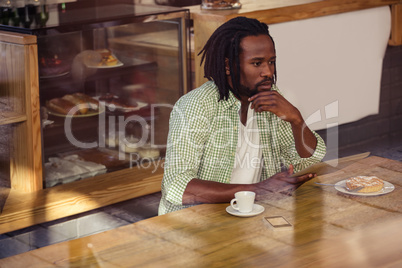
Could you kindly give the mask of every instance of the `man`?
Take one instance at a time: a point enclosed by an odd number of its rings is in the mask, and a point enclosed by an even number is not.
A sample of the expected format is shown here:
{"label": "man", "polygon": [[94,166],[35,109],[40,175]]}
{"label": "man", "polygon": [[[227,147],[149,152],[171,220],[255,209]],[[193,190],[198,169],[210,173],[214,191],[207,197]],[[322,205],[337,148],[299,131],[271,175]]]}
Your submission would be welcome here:
{"label": "man", "polygon": [[293,171],[298,171],[320,161],[325,155],[325,145],[322,139],[307,127],[299,111],[281,95],[276,85],[276,57],[275,46],[267,25],[256,20],[242,17],[237,17],[221,25],[212,35],[200,53],[205,64],[205,76],[209,81],[179,99],[171,114],[166,157],[165,171],[162,184],[162,196],[158,214],[163,214],[201,203],[213,203],[230,202],[236,191],[249,190],[257,193],[257,200],[270,193],[283,193],[289,195],[298,187],[316,175],[308,174],[298,177],[292,177]]}

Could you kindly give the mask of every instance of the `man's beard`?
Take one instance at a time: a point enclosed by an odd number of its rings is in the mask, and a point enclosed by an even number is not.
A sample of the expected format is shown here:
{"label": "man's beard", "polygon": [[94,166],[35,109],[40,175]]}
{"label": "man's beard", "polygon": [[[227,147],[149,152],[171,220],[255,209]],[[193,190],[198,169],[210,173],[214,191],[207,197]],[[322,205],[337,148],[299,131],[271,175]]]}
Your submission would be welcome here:
{"label": "man's beard", "polygon": [[253,89],[249,89],[251,88],[245,86],[241,84],[240,84],[238,92],[240,96],[244,96],[248,97],[248,98],[253,96],[259,92],[258,89],[258,87],[262,85],[263,83],[271,81],[272,83],[272,79],[271,78],[267,78],[256,84]]}

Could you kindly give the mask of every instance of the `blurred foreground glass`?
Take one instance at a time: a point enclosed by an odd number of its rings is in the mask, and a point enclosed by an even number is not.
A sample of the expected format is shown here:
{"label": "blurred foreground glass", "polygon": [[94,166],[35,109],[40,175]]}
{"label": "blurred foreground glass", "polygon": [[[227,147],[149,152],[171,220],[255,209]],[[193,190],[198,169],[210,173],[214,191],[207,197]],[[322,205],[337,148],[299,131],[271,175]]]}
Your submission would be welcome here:
{"label": "blurred foreground glass", "polygon": [[237,9],[241,8],[241,4],[239,0],[202,0],[201,8],[204,9],[218,10],[227,9]]}

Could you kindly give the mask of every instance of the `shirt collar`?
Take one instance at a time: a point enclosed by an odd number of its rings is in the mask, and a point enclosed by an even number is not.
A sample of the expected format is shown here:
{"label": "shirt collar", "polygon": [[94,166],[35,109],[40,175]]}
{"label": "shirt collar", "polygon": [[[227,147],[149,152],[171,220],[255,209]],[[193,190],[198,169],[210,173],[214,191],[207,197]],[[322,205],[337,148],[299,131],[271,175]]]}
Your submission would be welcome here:
{"label": "shirt collar", "polygon": [[239,109],[241,105],[240,100],[237,99],[231,91],[229,91],[229,96],[227,100],[223,99],[224,100],[220,100],[221,104],[225,110],[228,109],[229,109],[233,106],[234,106],[238,109]]}

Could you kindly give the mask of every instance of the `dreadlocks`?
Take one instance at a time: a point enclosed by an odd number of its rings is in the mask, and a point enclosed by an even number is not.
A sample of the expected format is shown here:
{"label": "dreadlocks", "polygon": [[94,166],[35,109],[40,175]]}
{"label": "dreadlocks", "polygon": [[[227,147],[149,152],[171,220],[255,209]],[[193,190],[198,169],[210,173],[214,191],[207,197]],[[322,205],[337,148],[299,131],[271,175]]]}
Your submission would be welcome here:
{"label": "dreadlocks", "polygon": [[[239,53],[241,52],[240,42],[245,37],[249,36],[268,35],[272,41],[275,49],[275,44],[272,37],[270,36],[267,25],[258,21],[259,20],[242,17],[237,17],[228,21],[216,29],[198,55],[202,54],[201,64],[205,61],[204,69],[205,77],[209,80],[213,80],[217,86],[220,94],[220,100],[226,99],[227,100],[229,96],[229,89],[236,97],[240,98],[239,92],[240,84],[240,75],[235,75],[240,73]],[[225,61],[226,57],[229,61],[230,75],[231,76],[233,88],[230,87],[227,81],[225,69]],[[276,67],[273,79],[274,84],[276,81]],[[232,70],[235,66],[236,70]]]}

